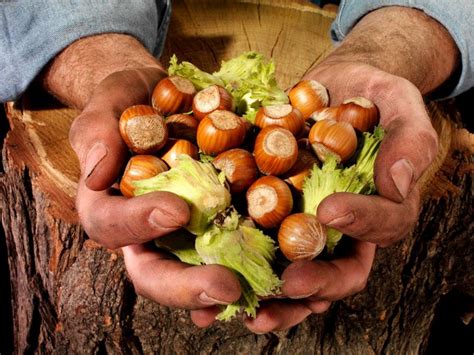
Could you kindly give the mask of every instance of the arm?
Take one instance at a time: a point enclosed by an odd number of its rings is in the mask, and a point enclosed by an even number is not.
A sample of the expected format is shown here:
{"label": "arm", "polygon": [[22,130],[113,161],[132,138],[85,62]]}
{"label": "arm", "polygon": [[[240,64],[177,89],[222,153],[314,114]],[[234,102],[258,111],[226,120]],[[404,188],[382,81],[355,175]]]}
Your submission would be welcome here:
{"label": "arm", "polygon": [[[460,61],[459,51],[451,35],[443,25],[419,10],[402,7],[385,7],[368,14],[357,24],[345,39],[343,45],[338,48],[317,67],[329,66],[333,63],[348,62],[358,62],[370,65],[391,74],[407,79],[417,87],[423,95],[429,94],[447,82],[449,78],[459,79],[459,76],[453,77],[459,67]],[[383,24],[386,28],[382,31],[379,27]]]}
{"label": "arm", "polygon": [[[105,78],[114,73],[124,71],[130,71],[131,76],[136,69],[146,68],[156,73],[156,79],[167,75],[159,61],[135,38],[129,35],[112,33],[107,33],[79,39],[68,46],[54,58],[45,70],[43,81],[44,87],[64,103],[82,110],[86,107],[95,89]],[[123,109],[130,106],[135,102],[142,100],[143,93],[137,91],[134,96],[127,92],[123,92],[121,97]],[[146,83],[150,87],[154,82]],[[142,80],[148,80],[144,76]]]}

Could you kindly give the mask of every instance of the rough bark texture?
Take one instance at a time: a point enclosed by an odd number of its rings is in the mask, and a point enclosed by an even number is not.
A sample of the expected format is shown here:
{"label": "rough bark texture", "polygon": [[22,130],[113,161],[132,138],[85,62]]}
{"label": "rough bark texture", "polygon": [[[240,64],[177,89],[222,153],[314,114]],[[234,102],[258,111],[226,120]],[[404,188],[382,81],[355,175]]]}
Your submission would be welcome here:
{"label": "rough bark texture", "polygon": [[[433,121],[440,135],[440,155],[425,179],[425,197],[418,224],[411,237],[390,248],[378,250],[375,264],[365,292],[336,303],[323,315],[313,316],[291,330],[263,335],[255,335],[246,330],[238,320],[228,323],[218,323],[207,329],[198,329],[191,322],[187,312],[165,308],[137,296],[126,274],[120,253],[104,249],[87,239],[78,223],[74,208],[74,189],[78,173],[77,162],[67,142],[68,127],[77,112],[57,106],[53,101],[25,101],[7,107],[11,129],[3,145],[4,173],[0,175],[0,208],[10,271],[14,342],[15,353],[181,353],[185,354],[232,353],[330,354],[417,353],[426,349],[435,311],[443,296],[454,291],[474,296],[474,275],[471,271],[474,253],[473,232],[473,136],[458,128],[459,116],[454,105],[429,105]],[[175,12],[165,56],[176,52],[179,58],[190,60],[208,70],[221,60],[251,48],[275,58],[282,85],[286,86],[298,79],[315,61],[314,51],[322,56],[330,49],[326,33],[333,16],[301,3],[275,2],[232,2],[236,9],[230,14],[217,6],[205,22],[200,22],[211,2],[174,2]],[[301,60],[294,64],[294,57],[286,54],[292,47],[301,48]],[[293,42],[292,31],[297,31],[304,40]],[[307,47],[316,37],[322,39],[308,52]],[[236,23],[242,17],[246,22]]]}

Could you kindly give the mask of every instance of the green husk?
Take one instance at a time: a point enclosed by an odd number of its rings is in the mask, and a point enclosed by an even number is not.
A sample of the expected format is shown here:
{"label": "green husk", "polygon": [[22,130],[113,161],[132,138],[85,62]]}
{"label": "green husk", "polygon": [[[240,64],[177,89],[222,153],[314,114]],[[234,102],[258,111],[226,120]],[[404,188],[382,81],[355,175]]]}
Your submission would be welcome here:
{"label": "green husk", "polygon": [[[373,133],[365,132],[363,135],[362,147],[357,156],[356,163],[349,167],[343,167],[339,165],[335,156],[329,156],[321,168],[315,165],[311,171],[310,175],[305,181],[303,187],[303,212],[313,214],[317,214],[317,209],[321,201],[332,193],[339,192],[348,192],[360,194],[373,194],[376,190],[373,177],[375,160],[384,134],[382,127],[376,127]],[[342,233],[329,227],[327,242],[326,244],[329,251],[332,251],[342,237]]]}
{"label": "green husk", "polygon": [[218,77],[208,73],[201,70],[193,64],[189,62],[185,61],[178,63],[178,59],[176,55],[173,55],[170,59],[168,71],[168,75],[178,75],[189,79],[193,84],[196,90],[201,90],[211,85],[217,84],[218,85],[225,86],[224,82]]}
{"label": "green husk", "polygon": [[224,307],[218,315],[215,319],[228,321],[241,311],[254,318],[259,304],[258,296],[269,296],[280,292],[281,280],[274,274],[271,264],[275,258],[275,248],[274,241],[259,230],[248,225],[248,221],[240,219],[236,211],[231,209],[229,214],[221,221],[210,226],[206,232],[196,237],[185,231],[181,230],[155,240],[155,245],[177,256],[181,261],[192,265],[217,264],[225,266],[234,272],[241,285],[241,297],[235,302]]}
{"label": "green husk", "polygon": [[222,308],[224,309],[216,316],[216,320],[228,321],[235,317],[238,313],[242,311],[249,316],[255,318],[256,316],[256,310],[259,305],[258,297],[244,277],[237,273],[235,274],[239,280],[241,287],[241,297],[235,302]]}
{"label": "green husk", "polygon": [[[193,265],[201,265],[206,263],[196,250],[195,245],[195,236],[183,230],[179,230],[165,236],[155,239],[155,244],[158,248],[163,249],[173,254],[181,260],[182,262]],[[239,272],[234,272],[241,286],[241,297],[235,302],[229,305],[225,306],[222,310],[216,317],[217,320],[228,321],[235,317],[238,313],[242,311],[250,317],[256,317],[256,311],[259,305],[258,296],[244,277]]]}
{"label": "green husk", "polygon": [[230,92],[234,99],[237,114],[241,115],[250,122],[254,123],[256,113],[262,105],[284,104],[288,103],[288,98],[284,91],[279,88],[275,76],[275,64],[271,61],[266,62],[264,56],[258,53],[251,51],[244,53],[237,57],[222,62],[220,70],[211,74],[205,72],[188,62],[183,62],[179,64],[175,55],[171,58],[168,71],[170,75],[179,75],[190,79],[198,90],[200,90],[214,84],[220,85],[224,87]]}
{"label": "green husk", "polygon": [[152,178],[141,180],[134,182],[136,196],[155,191],[166,191],[174,193],[187,202],[190,207],[191,217],[186,229],[194,234],[200,234],[204,233],[209,225],[219,213],[223,211],[230,206],[231,200],[231,195],[224,185],[225,181],[225,177],[222,173],[218,174],[212,164],[199,162],[186,155],[179,155],[177,166]]}
{"label": "green husk", "polygon": [[156,239],[155,239],[154,243],[158,248],[163,249],[173,254],[177,257],[183,262],[193,265],[200,265],[204,264],[204,262],[197,252],[195,248],[195,236],[185,230],[181,229],[171,233]]}
{"label": "green husk", "polygon": [[221,225],[213,224],[204,234],[197,236],[195,246],[197,252],[205,264],[219,264],[227,267],[237,274],[241,282],[242,294],[239,300],[231,305],[227,306],[225,310],[218,315],[218,319],[225,320],[230,320],[238,311],[242,310],[250,316],[255,316],[258,305],[258,296],[270,296],[279,292],[281,285],[281,281],[273,271],[271,264],[275,258],[275,249],[274,241],[259,230],[245,225],[245,221],[239,220],[238,214],[233,210]]}
{"label": "green husk", "polygon": [[254,124],[256,113],[261,106],[265,106],[277,104],[284,104],[288,103],[288,98],[284,91],[279,88],[275,76],[275,66],[273,61],[266,62],[262,54],[250,51],[242,54],[225,62],[222,62],[220,70],[213,74],[221,79],[226,85],[226,89],[230,91],[235,100],[237,113],[242,115],[250,122]]}
{"label": "green husk", "polygon": [[241,274],[247,281],[258,296],[268,296],[273,294],[281,287],[281,282],[274,273],[270,263],[275,258],[275,250],[274,241],[259,230],[254,228],[237,224],[238,218],[235,213],[229,217],[231,222],[221,226],[215,225],[211,226],[204,234],[200,235],[196,238],[196,250],[206,264],[218,264],[223,265]]}

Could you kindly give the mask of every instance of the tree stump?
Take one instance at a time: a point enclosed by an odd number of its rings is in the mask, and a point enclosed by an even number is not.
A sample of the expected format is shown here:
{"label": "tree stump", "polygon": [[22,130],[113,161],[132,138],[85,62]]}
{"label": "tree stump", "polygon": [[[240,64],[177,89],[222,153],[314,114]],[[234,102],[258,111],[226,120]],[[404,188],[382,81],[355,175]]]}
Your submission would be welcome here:
{"label": "tree stump", "polygon": [[[5,236],[10,274],[15,353],[179,353],[185,354],[232,353],[252,354],[269,353],[297,354],[331,353],[417,353],[426,349],[436,308],[443,296],[453,291],[474,295],[474,276],[471,270],[473,259],[473,193],[472,184],[474,136],[460,126],[460,116],[452,102],[427,105],[434,125],[440,136],[440,150],[436,160],[423,178],[423,205],[418,223],[411,236],[394,246],[377,251],[376,260],[366,290],[357,295],[335,303],[326,314],[312,316],[291,330],[261,335],[253,335],[237,320],[227,323],[218,323],[206,329],[199,329],[193,325],[187,312],[163,307],[137,296],[126,274],[122,258],[118,251],[104,249],[88,239],[79,225],[74,203],[79,170],[77,160],[68,142],[68,128],[78,112],[64,107],[37,91],[30,91],[21,101],[5,105],[11,129],[3,143],[3,172],[0,176],[0,209]],[[333,11],[322,10],[304,1],[183,1],[173,1],[174,12],[163,59],[164,64],[173,52],[182,60],[187,60],[208,71],[216,70],[221,60],[254,49],[275,60],[280,87],[289,87],[332,49],[328,32],[335,15]]]}

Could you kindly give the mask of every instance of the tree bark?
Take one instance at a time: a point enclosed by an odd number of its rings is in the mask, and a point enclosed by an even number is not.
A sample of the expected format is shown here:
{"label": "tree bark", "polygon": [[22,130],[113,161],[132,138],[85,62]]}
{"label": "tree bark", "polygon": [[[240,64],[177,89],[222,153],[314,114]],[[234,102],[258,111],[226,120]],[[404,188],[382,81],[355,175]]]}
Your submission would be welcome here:
{"label": "tree bark", "polygon": [[[473,259],[473,188],[472,184],[474,136],[459,126],[463,123],[453,102],[428,105],[434,125],[440,136],[440,151],[436,160],[423,178],[424,200],[418,223],[410,237],[392,247],[378,250],[374,266],[365,291],[334,304],[326,314],[312,316],[291,330],[261,335],[253,335],[237,320],[227,323],[218,323],[206,329],[199,329],[193,325],[187,312],[163,307],[137,296],[126,274],[122,258],[119,252],[102,248],[88,239],[79,225],[74,205],[75,190],[79,173],[77,161],[68,141],[68,129],[77,112],[61,106],[37,91],[27,94],[21,102],[7,104],[6,109],[11,128],[3,145],[3,172],[0,176],[0,209],[10,272],[15,353],[182,353],[186,354],[231,353],[258,354],[262,353],[325,354],[416,353],[425,350],[436,308],[443,296],[454,290],[474,296],[474,275],[471,271]],[[269,1],[233,1],[216,7],[213,1],[176,1],[164,59],[176,52],[180,60],[188,60],[206,70],[213,71],[220,61],[252,48],[275,60],[280,85],[285,88],[297,81],[311,66],[331,50],[327,33],[334,14],[301,2]],[[291,53],[299,53],[297,62]]]}

